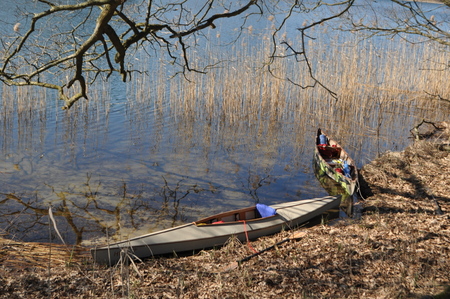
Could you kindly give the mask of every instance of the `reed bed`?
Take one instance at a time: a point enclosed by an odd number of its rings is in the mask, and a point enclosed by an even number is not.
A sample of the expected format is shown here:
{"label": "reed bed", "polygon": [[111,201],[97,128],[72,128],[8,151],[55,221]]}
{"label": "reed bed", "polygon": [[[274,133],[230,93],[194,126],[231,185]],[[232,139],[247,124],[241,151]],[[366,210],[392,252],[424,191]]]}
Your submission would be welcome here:
{"label": "reed bed", "polygon": [[[130,61],[140,73],[134,73],[126,89],[127,114],[131,128],[154,121],[159,124],[153,132],[158,136],[168,118],[186,133],[182,137],[196,136],[200,131],[207,138],[214,128],[236,133],[226,137],[231,145],[238,140],[240,131],[243,135],[274,137],[284,129],[304,132],[309,127],[321,126],[336,129],[337,139],[350,130],[357,136],[371,134],[382,139],[393,134],[394,123],[414,124],[419,119],[426,118],[444,120],[449,103],[440,99],[450,99],[450,88],[445,79],[450,74],[446,64],[448,53],[435,44],[411,44],[403,41],[375,40],[363,40],[357,36],[343,42],[337,37],[330,37],[324,30],[315,32],[317,39],[308,41],[307,52],[315,78],[339,96],[335,100],[325,89],[318,87],[304,89],[289,82],[286,78],[303,86],[313,83],[304,63],[295,61],[288,57],[275,59],[270,67],[275,77],[267,72],[268,54],[273,50],[271,40],[266,37],[254,37],[251,30],[242,38],[242,43],[224,48],[212,48],[206,53],[195,53],[196,57],[191,57],[191,67],[202,70],[206,65],[207,75],[193,72],[174,76],[174,68],[168,65],[163,52],[157,53],[158,61],[151,60],[146,54],[138,53]],[[36,119],[45,119],[49,96],[56,99],[55,95],[35,88],[11,88],[4,86],[1,94],[2,100],[3,128],[11,131],[11,114],[22,115],[23,131],[28,130],[30,121],[42,127],[46,122],[37,123]],[[105,115],[108,120],[111,100],[109,83],[99,81],[90,90],[90,101],[81,100],[68,114],[65,131],[76,132],[74,125],[86,136],[91,133],[88,127],[97,122]],[[285,49],[280,49],[279,56],[291,54]],[[299,46],[299,40],[288,41],[292,46]],[[306,136],[294,136],[300,142]],[[73,134],[67,133],[68,138],[74,140]],[[293,124],[288,128],[279,124]],[[205,130],[205,124],[209,124],[210,130]],[[12,136],[5,131],[4,136]],[[103,128],[108,126],[107,120]],[[59,113],[54,116],[60,118]]]}
{"label": "reed bed", "polygon": [[[438,100],[450,98],[450,87],[445,81],[450,71],[445,65],[448,53],[437,45],[423,44],[411,44],[403,41],[375,40],[365,40],[357,36],[343,42],[338,38],[322,37],[326,32],[317,31],[317,40],[309,40],[307,47],[307,54],[313,68],[314,77],[339,96],[335,99],[324,89],[318,86],[304,89],[289,82],[286,78],[303,86],[307,86],[313,82],[304,64],[287,57],[276,59],[270,66],[275,76],[268,73],[265,64],[269,61],[268,56],[273,47],[269,38],[252,38],[250,31],[241,44],[222,50],[218,48],[210,51],[201,57],[191,57],[191,67],[201,69],[206,65],[214,66],[207,69],[208,74],[193,73],[170,77],[172,69],[167,67],[162,59],[154,72],[149,72],[147,78],[140,78],[128,92],[130,100],[146,98],[156,106],[161,99],[169,99],[166,106],[159,104],[156,110],[170,118],[186,131],[185,138],[203,134],[205,126],[220,128],[227,134],[221,134],[229,145],[235,144],[243,136],[264,136],[268,140],[287,129],[304,133],[311,127],[321,126],[333,129],[338,138],[344,140],[349,131],[357,137],[371,136],[385,142],[394,134],[401,134],[422,118],[444,120],[448,111],[448,101]],[[147,71],[151,62],[145,57],[141,57],[142,72]],[[299,143],[304,144],[308,136],[302,134],[293,136]],[[346,145],[358,150],[358,144],[350,142]],[[294,40],[289,43],[298,46],[299,42]],[[280,55],[291,54],[282,49]],[[410,127],[401,127],[397,124],[403,124]],[[271,146],[269,141],[264,146]]]}
{"label": "reed bed", "polygon": [[[441,120],[447,118],[448,102],[437,100],[439,96],[445,99],[450,98],[449,85],[444,81],[449,71],[445,66],[447,53],[435,45],[363,40],[356,36],[343,42],[337,38],[331,38],[324,32],[316,31],[317,39],[308,41],[307,53],[313,67],[314,76],[338,95],[337,101],[325,90],[319,87],[303,89],[288,82],[286,78],[305,86],[312,83],[304,64],[287,57],[275,60],[271,66],[276,77],[268,73],[265,64],[273,47],[269,38],[255,37],[250,30],[240,44],[223,48],[212,48],[206,53],[195,53],[201,56],[191,57],[191,67],[201,69],[208,64],[207,74],[191,73],[174,75],[174,70],[164,58],[164,52],[156,53],[159,60],[155,62],[141,52],[132,58],[139,73],[134,73],[127,85],[124,99],[111,99],[111,84],[100,81],[90,88],[90,101],[82,100],[66,113],[43,108],[57,98],[55,94],[34,88],[11,88],[4,86],[2,92],[2,105],[3,149],[14,144],[11,138],[17,114],[19,141],[40,144],[42,134],[46,129],[46,119],[55,118],[60,124],[55,130],[63,131],[67,152],[72,153],[72,161],[76,160],[76,143],[87,149],[89,142],[102,143],[108,129],[112,102],[126,102],[126,114],[131,138],[137,142],[145,135],[155,141],[155,151],[169,125],[179,132],[174,144],[202,144],[211,148],[219,146],[230,149],[250,140],[267,149],[267,163],[274,163],[270,159],[287,140],[303,145],[308,143],[310,129],[316,127],[330,128],[337,139],[358,156],[369,160],[374,151],[382,152],[391,135],[399,136],[423,118]],[[367,137],[374,138],[379,145],[362,144]],[[305,148],[300,145],[293,157],[301,155]],[[298,47],[299,42],[292,39],[291,44]],[[353,133],[354,139],[348,137],[348,131]],[[282,49],[280,55],[289,53]],[[55,108],[61,104],[55,100]]]}

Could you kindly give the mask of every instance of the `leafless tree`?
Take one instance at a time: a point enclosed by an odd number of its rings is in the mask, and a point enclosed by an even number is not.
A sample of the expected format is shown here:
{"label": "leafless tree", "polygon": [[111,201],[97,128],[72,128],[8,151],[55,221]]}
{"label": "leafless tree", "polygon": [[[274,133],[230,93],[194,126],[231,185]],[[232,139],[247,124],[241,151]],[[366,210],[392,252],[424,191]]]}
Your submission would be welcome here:
{"label": "leafless tree", "polygon": [[[341,15],[350,8],[354,0],[324,2],[315,0],[310,0],[308,6],[305,1],[247,0],[221,1],[213,0],[194,1],[186,0],[159,1],[150,0],[19,0],[15,4],[20,11],[21,20],[11,27],[11,31],[0,35],[0,79],[4,84],[22,86],[31,85],[58,90],[59,98],[65,102],[63,109],[68,109],[81,98],[88,98],[87,87],[100,76],[107,78],[114,73],[119,73],[123,81],[127,80],[133,71],[132,67],[127,58],[139,48],[163,48],[170,59],[172,63],[178,65],[182,71],[204,72],[205,69],[192,67],[189,58],[191,49],[195,47],[198,38],[203,36],[202,32],[208,28],[215,28],[215,23],[225,20],[233,24],[238,30],[242,30],[253,15],[274,15],[284,11],[285,16],[272,33],[274,48],[271,59],[280,58],[277,48],[284,42],[287,49],[300,61],[308,63],[305,49],[296,50],[277,35],[286,25],[286,21],[294,15],[311,12],[322,6],[333,6],[340,7],[337,11],[300,30],[303,39],[307,38],[308,29]],[[327,88],[312,76],[315,83]]]}
{"label": "leafless tree", "polygon": [[[403,9],[401,14],[375,14],[370,18],[361,18],[361,14],[354,14],[355,0],[296,0],[292,1],[274,0],[235,0],[231,1],[205,0],[200,1],[182,0],[163,1],[145,0],[18,0],[16,5],[21,11],[21,21],[11,25],[10,32],[0,32],[0,80],[5,84],[18,86],[33,85],[58,90],[59,98],[65,101],[63,109],[68,109],[81,98],[88,98],[87,87],[99,77],[107,78],[114,73],[119,73],[123,81],[127,81],[134,70],[129,58],[137,49],[163,48],[173,64],[178,65],[183,73],[188,71],[205,72],[205,68],[192,67],[189,58],[199,39],[206,36],[202,32],[209,28],[215,28],[216,24],[223,21],[231,23],[239,30],[252,21],[257,21],[256,15],[277,15],[278,24],[271,33],[274,50],[268,54],[269,60],[268,69],[274,75],[269,64],[275,60],[293,56],[297,62],[305,64],[313,83],[304,85],[287,77],[282,78],[304,88],[319,86],[328,90],[332,96],[337,96],[317,79],[308,58],[307,39],[315,38],[309,34],[311,29],[337,18],[348,18],[349,30],[365,31],[373,35],[421,36],[426,39],[446,46],[450,46],[450,34],[447,28],[449,20],[439,16],[450,15],[450,1],[444,0],[438,17],[424,10],[418,2],[394,0],[388,2]],[[328,13],[320,14],[298,29],[301,44],[293,44],[280,36],[288,21],[299,15],[304,15],[316,10],[323,11],[324,6],[329,8]],[[370,9],[370,2],[362,9]]]}
{"label": "leafless tree", "polygon": [[[352,14],[348,15],[351,25],[348,30],[355,30],[364,31],[375,35],[398,36],[408,40],[413,43],[418,42],[429,41],[436,42],[445,46],[450,46],[450,33],[448,29],[450,18],[450,0],[444,0],[442,1],[434,0],[435,4],[433,7],[424,6],[422,1],[409,1],[391,0],[392,10],[387,9],[383,14],[377,14],[370,17],[353,19]],[[371,9],[370,3],[366,3],[365,9]],[[423,37],[418,41],[417,37]],[[438,12],[439,16],[435,16]],[[438,6],[441,1],[442,4]]]}
{"label": "leafless tree", "polygon": [[[14,25],[12,35],[0,37],[1,50],[0,80],[9,85],[35,85],[58,90],[60,99],[65,101],[64,109],[70,108],[80,98],[88,98],[87,86],[102,74],[109,76],[114,72],[119,72],[125,82],[131,71],[126,66],[126,55],[146,43],[165,48],[170,57],[187,71],[199,71],[190,67],[187,53],[189,46],[186,39],[209,27],[214,27],[217,20],[241,16],[245,19],[250,13],[260,13],[257,0],[249,0],[245,3],[227,3],[219,7],[214,0],[205,0],[203,4],[191,6],[187,0],[162,1],[146,0],[92,0],[76,1],[24,0],[22,8],[23,20],[28,29],[21,35],[21,23]],[[62,74],[67,77],[66,82],[58,83]]]}

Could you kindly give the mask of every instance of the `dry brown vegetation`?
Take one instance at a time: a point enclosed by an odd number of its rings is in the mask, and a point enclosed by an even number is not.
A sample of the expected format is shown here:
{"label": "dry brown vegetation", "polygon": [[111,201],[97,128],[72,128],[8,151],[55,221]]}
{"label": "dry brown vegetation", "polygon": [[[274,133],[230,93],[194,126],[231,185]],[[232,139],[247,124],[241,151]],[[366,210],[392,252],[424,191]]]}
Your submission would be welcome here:
{"label": "dry brown vegetation", "polygon": [[[7,298],[366,298],[450,298],[449,276],[450,270],[450,152],[444,147],[436,147],[436,142],[420,141],[413,144],[401,152],[389,152],[361,169],[363,204],[364,208],[361,219],[345,219],[301,229],[306,234],[299,240],[286,242],[275,248],[236,266],[233,262],[253,253],[248,246],[232,240],[221,249],[203,251],[193,256],[155,258],[127,266],[119,265],[109,268],[96,265],[80,250],[66,250],[58,245],[23,243],[0,239],[0,298]],[[261,250],[290,236],[293,232],[283,232],[277,235],[263,238],[251,243],[256,250]],[[442,215],[436,214],[437,204],[442,211]]]}

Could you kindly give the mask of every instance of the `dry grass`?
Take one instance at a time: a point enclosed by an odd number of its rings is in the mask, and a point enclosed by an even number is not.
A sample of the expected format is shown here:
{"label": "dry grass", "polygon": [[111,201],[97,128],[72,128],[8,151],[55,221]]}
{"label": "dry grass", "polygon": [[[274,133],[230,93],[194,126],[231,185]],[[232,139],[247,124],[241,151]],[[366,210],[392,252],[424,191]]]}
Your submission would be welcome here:
{"label": "dry grass", "polygon": [[31,267],[38,267],[46,270],[49,266],[52,268],[60,266],[70,266],[79,262],[81,257],[88,257],[88,249],[77,246],[66,246],[57,244],[30,242],[22,242],[5,239],[0,237],[0,242],[1,246],[0,251],[0,260],[4,267],[20,269],[25,269]]}
{"label": "dry grass", "polygon": [[[304,86],[313,83],[303,64],[287,58],[278,59],[270,66],[275,78],[269,74],[263,66],[271,47],[269,40],[262,39],[260,43],[247,52],[244,45],[234,48],[231,57],[240,57],[234,61],[222,61],[218,68],[209,70],[208,76],[196,73],[188,74],[189,82],[180,76],[171,80],[170,104],[178,115],[196,111],[209,112],[211,117],[224,115],[231,123],[245,118],[260,117],[262,113],[270,114],[275,118],[291,113],[326,118],[335,114],[337,109],[343,112],[342,118],[357,115],[358,119],[351,118],[350,122],[357,123],[367,122],[374,110],[380,109],[395,113],[408,108],[420,106],[433,109],[436,104],[431,95],[439,95],[444,98],[450,98],[450,88],[444,79],[448,77],[450,70],[446,67],[447,53],[437,46],[427,44],[413,45],[403,41],[393,42],[380,41],[376,44],[368,40],[362,42],[356,37],[344,44],[337,40],[323,42],[320,38],[309,43],[309,56],[315,77],[338,94],[339,99],[336,103],[323,88],[303,89],[286,82],[287,78]],[[214,65],[221,60],[212,54],[205,60]],[[161,76],[161,72],[153,75],[151,82],[157,82]],[[429,101],[420,102],[423,98]]]}

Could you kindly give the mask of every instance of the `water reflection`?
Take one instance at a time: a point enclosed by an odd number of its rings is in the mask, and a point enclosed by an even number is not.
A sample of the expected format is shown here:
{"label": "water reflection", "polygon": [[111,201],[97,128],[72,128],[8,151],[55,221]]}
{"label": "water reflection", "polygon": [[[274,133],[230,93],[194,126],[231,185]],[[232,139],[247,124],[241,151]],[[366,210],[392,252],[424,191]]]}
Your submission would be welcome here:
{"label": "water reflection", "polygon": [[337,195],[341,195],[340,212],[343,212],[341,216],[346,217],[352,217],[353,211],[352,212],[353,206],[353,196],[348,194],[348,193],[339,183],[332,179],[324,172],[320,168],[317,163],[312,162],[313,166],[314,172],[316,178],[324,189],[328,194],[333,196]]}
{"label": "water reflection", "polygon": [[[83,192],[77,192],[70,190],[63,192],[54,191],[59,200],[52,208],[59,230],[64,232],[63,237],[67,243],[81,244],[82,240],[92,238],[98,240],[100,231],[105,236],[115,239],[125,236],[131,231],[141,231],[144,226],[146,232],[152,228],[170,227],[194,220],[189,217],[188,209],[195,208],[197,204],[188,196],[192,193],[211,193],[215,190],[206,190],[195,185],[187,186],[181,180],[172,186],[164,178],[165,184],[160,190],[155,190],[149,199],[143,197],[144,189],[130,190],[124,182],[114,197],[119,199],[112,202],[105,201],[99,191],[99,184],[91,184],[91,177],[87,176]],[[37,241],[48,241],[48,207],[43,200],[38,198],[27,198],[20,195],[11,193],[3,194],[0,203],[2,207],[2,216],[0,220],[0,225],[10,238],[29,239]]]}

